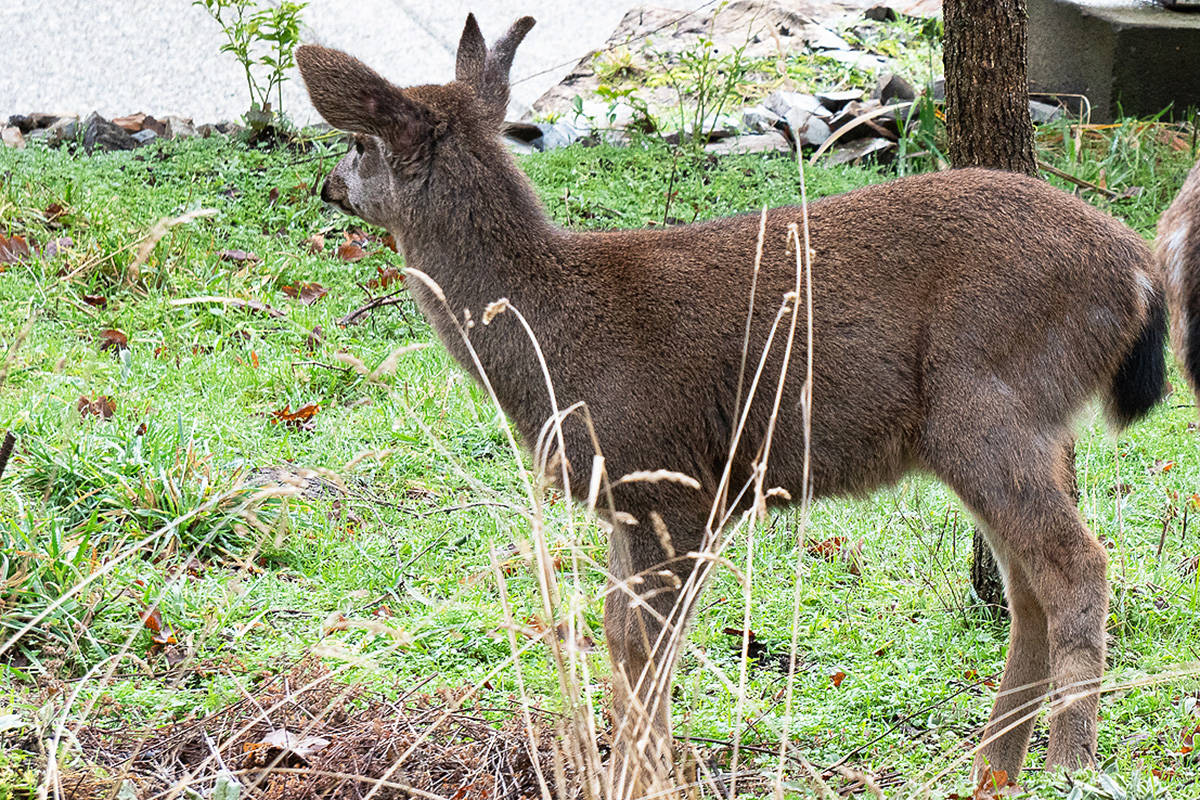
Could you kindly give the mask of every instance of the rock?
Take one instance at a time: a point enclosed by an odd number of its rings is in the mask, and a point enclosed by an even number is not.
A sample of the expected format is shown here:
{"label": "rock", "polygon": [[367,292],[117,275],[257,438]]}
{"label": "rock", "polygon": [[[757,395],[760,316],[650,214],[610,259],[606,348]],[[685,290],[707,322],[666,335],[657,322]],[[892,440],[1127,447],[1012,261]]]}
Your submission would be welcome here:
{"label": "rock", "polygon": [[33,122],[28,116],[16,114],[9,116],[7,126],[18,128],[23,135],[31,132],[34,128]]}
{"label": "rock", "polygon": [[[839,137],[847,141],[851,141],[869,137],[894,138],[898,133],[898,125],[894,110],[863,120],[847,130]],[[831,127],[835,132],[849,126],[857,120],[877,111],[882,106],[877,99],[863,102],[853,101],[847,104],[830,122]]]}
{"label": "rock", "polygon": [[760,104],[743,110],[742,115],[742,124],[745,129],[755,133],[764,133],[772,130],[782,123],[782,117]]}
{"label": "rock", "polygon": [[881,74],[878,78],[874,95],[885,105],[896,102],[911,101],[915,99],[916,93],[912,85],[902,77],[896,74],[889,72]]}
{"label": "rock", "polygon": [[789,91],[778,90],[771,93],[763,102],[764,107],[782,118],[786,118],[789,112],[796,110],[802,110],[823,117],[828,117],[832,115],[815,95]]}
{"label": "rock", "polygon": [[162,122],[162,131],[157,131],[159,135],[169,139],[190,138],[195,137],[199,135],[198,131],[194,126],[192,119],[173,115],[167,115]]}
{"label": "rock", "polygon": [[27,116],[33,128],[50,128],[63,120],[67,120],[78,121],[78,115],[41,112],[34,112]]}
{"label": "rock", "polygon": [[879,70],[888,67],[890,63],[888,59],[861,50],[829,50],[820,52],[821,56],[834,59],[848,66],[865,71]]}
{"label": "rock", "polygon": [[861,90],[844,90],[846,91],[818,92],[816,96],[823,106],[832,112],[836,112],[840,110],[850,102],[861,100],[863,94]]}
{"label": "rock", "polygon": [[0,129],[0,140],[5,146],[18,149],[24,148],[26,143],[23,135],[19,127],[14,125],[9,125]]}
{"label": "rock", "polygon": [[944,77],[937,77],[927,86],[927,91],[933,100],[940,103],[945,101],[945,81]]}
{"label": "rock", "polygon": [[777,131],[775,132],[737,136],[705,145],[704,149],[708,152],[719,155],[777,152],[791,152],[791,147],[786,137]]}
{"label": "rock", "polygon": [[533,149],[543,152],[563,148],[573,143],[585,135],[586,131],[576,127],[564,121],[559,121],[548,127],[539,138],[529,143]]}
{"label": "rock", "polygon": [[1058,105],[1054,105],[1031,100],[1029,103],[1031,118],[1035,124],[1044,124],[1055,120],[1062,116],[1064,112],[1062,107]]}
{"label": "rock", "polygon": [[896,144],[890,140],[880,137],[865,139],[832,149],[825,156],[823,162],[824,167],[853,163],[860,163],[868,157],[872,157],[876,160],[882,160],[882,156],[891,152]]}
{"label": "rock", "polygon": [[529,155],[536,151],[529,143],[505,135],[502,139],[503,144],[509,151],[515,155]]}
{"label": "rock", "polygon": [[864,13],[864,17],[871,20],[881,22],[891,22],[898,19],[898,13],[892,8],[885,5],[879,5],[867,9]]}
{"label": "rock", "polygon": [[802,145],[819,146],[829,138],[832,132],[828,122],[819,115],[799,109],[793,109],[784,119],[785,124],[793,139]]}
{"label": "rock", "polygon": [[158,138],[158,135],[153,129],[145,128],[130,136],[135,141],[138,146],[143,145],[154,139]]}
{"label": "rock", "polygon": [[92,112],[83,123],[83,146],[89,154],[98,150],[102,152],[131,149],[137,145],[128,132],[122,128],[102,118],[97,112]]}
{"label": "rock", "polygon": [[48,146],[57,147],[65,141],[74,141],[78,135],[79,123],[76,117],[61,117],[48,127],[35,128],[28,136],[29,140],[44,141]]}
{"label": "rock", "polygon": [[852,46],[846,40],[827,28],[816,24],[804,26],[802,35],[809,49],[815,51],[838,50],[851,50]]}
{"label": "rock", "polygon": [[137,113],[123,117],[112,118],[111,122],[132,134],[143,130],[143,122],[148,116],[143,112],[137,112]]}

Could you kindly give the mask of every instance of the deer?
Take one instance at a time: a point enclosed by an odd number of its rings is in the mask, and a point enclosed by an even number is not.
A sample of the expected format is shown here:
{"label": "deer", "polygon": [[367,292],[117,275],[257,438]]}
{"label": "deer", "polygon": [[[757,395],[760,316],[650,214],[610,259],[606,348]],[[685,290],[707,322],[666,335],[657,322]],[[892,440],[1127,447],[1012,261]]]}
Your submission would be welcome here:
{"label": "deer", "polygon": [[[971,770],[1021,773],[1038,708],[1050,700],[1048,766],[1071,770],[1095,763],[1108,596],[1106,550],[1084,523],[1073,500],[1073,423],[1086,405],[1098,398],[1115,431],[1146,415],[1165,393],[1166,310],[1196,305],[1197,236],[1186,239],[1189,259],[1164,292],[1159,265],[1138,233],[1080,199],[1029,176],[971,168],[900,178],[813,202],[678,226],[616,231],[570,231],[554,224],[501,138],[514,53],[535,22],[524,16],[489,47],[471,14],[458,44],[453,82],[400,88],[347,53],[309,43],[297,49],[296,61],[314,107],[329,124],[352,135],[352,146],[326,177],[320,196],[330,205],[389,231],[403,251],[412,298],[445,348],[477,381],[485,378],[527,447],[559,408],[586,407],[590,424],[573,415],[561,421],[559,455],[572,497],[582,502],[598,445],[608,477],[661,469],[689,480],[610,481],[609,507],[597,510],[610,532],[603,628],[612,674],[613,748],[605,780],[612,797],[639,797],[671,780],[670,682],[678,647],[695,604],[680,599],[703,578],[704,551],[721,532],[720,505],[741,511],[756,502],[866,494],[915,471],[933,475],[951,488],[982,528],[1002,572],[1012,622],[1004,675]],[[796,320],[812,369],[789,369],[775,323],[780,312]],[[1188,375],[1200,374],[1195,309],[1185,332]],[[743,381],[759,354],[760,393],[748,402]],[[798,257],[805,262],[812,301],[797,293]],[[500,299],[525,315],[494,313]],[[756,481],[766,492],[736,492]],[[551,404],[542,370],[558,396]]]}

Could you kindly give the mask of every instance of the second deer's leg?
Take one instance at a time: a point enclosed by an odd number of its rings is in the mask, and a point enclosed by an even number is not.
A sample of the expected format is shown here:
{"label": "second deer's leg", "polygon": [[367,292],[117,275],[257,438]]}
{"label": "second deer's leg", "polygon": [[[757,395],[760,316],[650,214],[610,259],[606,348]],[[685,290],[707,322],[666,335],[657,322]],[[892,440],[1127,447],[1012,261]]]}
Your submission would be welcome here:
{"label": "second deer's leg", "polygon": [[616,524],[612,535],[609,560],[610,579],[605,602],[604,630],[612,668],[613,700],[613,755],[610,766],[610,796],[616,798],[637,797],[667,787],[671,768],[670,692],[672,671],[677,654],[682,648],[688,613],[681,595],[697,562],[687,555],[699,545],[703,516],[676,514],[667,515],[646,511],[636,525]]}
{"label": "second deer's leg", "polygon": [[980,762],[1015,776],[1021,768],[1031,726],[1023,722],[1005,733],[1000,718],[1038,693],[1029,684],[1044,678],[1041,661],[1044,652],[1052,685],[1048,766],[1075,768],[1095,762],[1099,683],[1103,673],[1108,592],[1105,551],[1083,523],[1070,495],[1061,440],[1020,425],[1021,409],[989,415],[981,408],[965,420],[943,414],[927,433],[926,457],[930,465],[983,521],[1003,566],[1014,614],[1011,649],[1002,688],[1014,693],[1001,695],[986,734],[997,737],[982,749]]}

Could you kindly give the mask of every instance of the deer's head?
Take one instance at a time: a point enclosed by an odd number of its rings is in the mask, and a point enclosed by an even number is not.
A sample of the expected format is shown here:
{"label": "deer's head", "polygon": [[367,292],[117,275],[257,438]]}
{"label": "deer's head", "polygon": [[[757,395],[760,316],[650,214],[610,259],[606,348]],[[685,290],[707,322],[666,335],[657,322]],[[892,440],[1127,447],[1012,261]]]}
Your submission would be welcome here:
{"label": "deer's head", "polygon": [[487,191],[470,165],[493,158],[509,97],[509,72],[516,48],[534,24],[532,17],[521,17],[491,49],[487,47],[474,16],[469,15],[458,47],[455,82],[399,89],[360,61],[340,51],[314,45],[300,46],[295,57],[313,104],[322,117],[333,126],[353,134],[353,145],[328,176],[322,191],[322,199],[373,224],[403,230],[416,213],[436,208],[448,212],[456,206],[454,198],[465,193]]}

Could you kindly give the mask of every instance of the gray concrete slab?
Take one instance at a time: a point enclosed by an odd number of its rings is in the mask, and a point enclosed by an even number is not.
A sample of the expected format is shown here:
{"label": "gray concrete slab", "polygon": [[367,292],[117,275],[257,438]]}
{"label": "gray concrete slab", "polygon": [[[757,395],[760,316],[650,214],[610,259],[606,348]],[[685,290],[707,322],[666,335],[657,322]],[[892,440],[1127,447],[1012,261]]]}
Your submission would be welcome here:
{"label": "gray concrete slab", "polygon": [[[231,55],[218,52],[224,37],[206,12],[185,0],[3,0],[0,4],[0,30],[8,31],[9,55],[0,76],[0,116],[35,111],[58,111],[83,115],[95,109],[107,118],[141,111],[157,116],[174,113],[192,117],[198,122],[236,119],[247,109],[248,97],[241,67]],[[399,84],[448,81],[453,75],[454,51],[468,11],[474,10],[487,39],[498,38],[519,15],[532,14],[539,22],[519,50],[514,65],[513,111],[519,114],[587,52],[602,44],[635,0],[589,0],[585,3],[537,0],[312,0],[304,15],[304,39],[348,50]],[[297,76],[284,89],[284,108],[298,122],[317,121]],[[654,0],[655,5],[683,10],[716,4],[716,0]]]}

